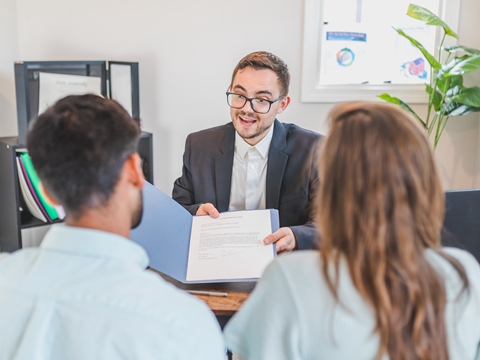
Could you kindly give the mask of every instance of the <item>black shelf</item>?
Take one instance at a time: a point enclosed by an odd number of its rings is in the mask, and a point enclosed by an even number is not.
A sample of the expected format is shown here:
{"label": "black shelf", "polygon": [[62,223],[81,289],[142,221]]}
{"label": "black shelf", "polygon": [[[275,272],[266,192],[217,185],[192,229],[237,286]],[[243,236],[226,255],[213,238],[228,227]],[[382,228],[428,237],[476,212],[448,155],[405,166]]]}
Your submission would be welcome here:
{"label": "black shelf", "polygon": [[[53,222],[44,222],[36,218],[29,212],[22,195],[18,177],[16,161],[17,149],[22,149],[26,146],[19,143],[18,137],[4,137],[0,139],[0,251],[11,252],[16,250],[22,248],[22,237],[21,230],[44,226],[62,222],[60,219]],[[146,180],[153,184],[153,148],[152,133],[142,132],[139,142],[138,152],[142,160],[142,167],[144,174]]]}
{"label": "black shelf", "polygon": [[24,221],[22,219],[21,229],[25,229],[42,226],[50,225],[63,222],[62,220],[56,220],[52,222],[45,222],[38,219],[29,214],[27,209],[21,212],[27,212],[29,217],[30,217],[28,220]]}

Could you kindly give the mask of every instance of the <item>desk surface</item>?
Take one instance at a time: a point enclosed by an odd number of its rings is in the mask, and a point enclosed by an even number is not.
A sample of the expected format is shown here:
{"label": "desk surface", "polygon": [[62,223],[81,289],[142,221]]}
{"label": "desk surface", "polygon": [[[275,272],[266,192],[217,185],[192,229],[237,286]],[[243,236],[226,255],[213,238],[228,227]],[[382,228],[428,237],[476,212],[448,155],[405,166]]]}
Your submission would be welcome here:
{"label": "desk surface", "polygon": [[240,308],[254,288],[256,284],[255,282],[241,282],[219,283],[193,284],[184,284],[152,268],[148,270],[158,273],[163,279],[179,288],[183,290],[193,290],[217,292],[226,292],[228,293],[227,297],[212,296],[204,295],[193,295],[206,302],[215,315],[220,316],[231,316]]}

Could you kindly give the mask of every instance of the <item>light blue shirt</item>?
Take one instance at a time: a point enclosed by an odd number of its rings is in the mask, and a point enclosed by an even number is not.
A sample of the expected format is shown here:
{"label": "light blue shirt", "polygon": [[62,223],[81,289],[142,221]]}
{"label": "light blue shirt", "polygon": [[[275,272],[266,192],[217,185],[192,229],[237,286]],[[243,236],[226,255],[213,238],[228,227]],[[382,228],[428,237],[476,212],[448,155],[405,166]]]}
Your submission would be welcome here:
{"label": "light blue shirt", "polygon": [[223,340],[217,321],[205,303],[167,283],[156,274],[145,270],[149,261],[145,251],[138,245],[120,236],[105,232],[68,226],[61,224],[52,227],[39,247],[20,250],[10,255],[0,257],[0,359],[18,360],[46,359],[50,360],[121,359],[225,359]]}
{"label": "light blue shirt", "polygon": [[[375,331],[375,316],[372,308],[357,291],[353,284],[345,261],[340,262],[339,277],[339,298],[346,307],[337,304],[322,275],[319,253],[315,251],[300,251],[292,254],[280,256],[269,265],[251,296],[236,315],[230,320],[225,329],[227,347],[247,360],[285,360],[316,359],[371,360],[375,358],[379,349],[379,336]],[[480,340],[480,266],[472,255],[459,249],[445,248],[446,252],[458,260],[465,268],[470,284],[469,291],[459,298],[458,295],[462,285],[458,275],[451,265],[431,250],[427,250],[426,256],[432,265],[445,280],[447,298],[446,315],[446,326],[450,360],[473,360]]]}

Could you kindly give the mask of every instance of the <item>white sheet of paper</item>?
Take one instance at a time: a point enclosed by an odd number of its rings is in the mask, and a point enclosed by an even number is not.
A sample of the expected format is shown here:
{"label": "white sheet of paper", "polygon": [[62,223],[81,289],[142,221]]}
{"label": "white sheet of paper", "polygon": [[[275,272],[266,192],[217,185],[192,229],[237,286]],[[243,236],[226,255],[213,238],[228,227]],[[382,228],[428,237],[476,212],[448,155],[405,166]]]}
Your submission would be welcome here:
{"label": "white sheet of paper", "polygon": [[101,95],[101,78],[88,76],[70,75],[49,73],[39,72],[39,115],[45,111],[49,107],[62,98],[69,95],[81,95],[89,93]]}
{"label": "white sheet of paper", "polygon": [[263,245],[263,239],[271,233],[270,210],[251,210],[247,211],[238,211],[221,213],[219,218],[214,219],[209,216],[193,216],[186,281],[199,281],[225,279],[225,280],[247,278],[260,278],[267,265],[274,259],[274,252],[273,245]]}
{"label": "white sheet of paper", "polygon": [[121,104],[129,114],[132,117],[132,88],[131,67],[130,65],[118,64],[110,64],[110,72],[111,90],[112,88],[111,98],[115,100]]}

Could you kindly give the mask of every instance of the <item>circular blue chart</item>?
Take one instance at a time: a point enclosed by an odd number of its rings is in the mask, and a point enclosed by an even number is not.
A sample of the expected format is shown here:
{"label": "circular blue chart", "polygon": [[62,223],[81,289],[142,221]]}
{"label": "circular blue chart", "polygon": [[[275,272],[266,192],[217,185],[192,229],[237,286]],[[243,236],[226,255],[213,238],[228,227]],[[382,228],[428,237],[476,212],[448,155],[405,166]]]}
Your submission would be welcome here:
{"label": "circular blue chart", "polygon": [[345,67],[349,66],[353,63],[355,59],[355,55],[353,51],[348,48],[344,48],[337,52],[336,57],[337,63],[341,66]]}

